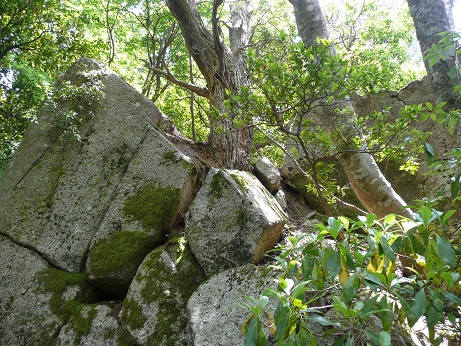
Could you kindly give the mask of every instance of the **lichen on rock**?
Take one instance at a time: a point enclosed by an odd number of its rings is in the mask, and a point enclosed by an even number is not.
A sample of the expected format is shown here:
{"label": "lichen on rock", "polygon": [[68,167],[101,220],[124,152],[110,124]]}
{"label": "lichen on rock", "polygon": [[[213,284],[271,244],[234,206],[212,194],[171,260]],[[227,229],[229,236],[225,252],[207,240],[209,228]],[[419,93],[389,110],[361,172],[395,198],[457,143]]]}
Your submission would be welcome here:
{"label": "lichen on rock", "polygon": [[185,233],[193,253],[207,274],[211,275],[223,270],[248,263],[257,263],[264,255],[266,251],[273,247],[281,235],[286,219],[286,215],[276,200],[253,175],[246,172],[231,170],[220,170],[212,168],[191,207],[185,221]]}
{"label": "lichen on rock", "polygon": [[173,346],[192,345],[191,338],[188,328],[188,320],[186,314],[186,305],[189,298],[198,286],[205,280],[206,276],[191,253],[184,238],[179,237],[171,240],[164,246],[158,248],[149,254],[141,265],[131,286],[124,302],[120,317],[121,322],[125,330],[138,345],[154,345]]}

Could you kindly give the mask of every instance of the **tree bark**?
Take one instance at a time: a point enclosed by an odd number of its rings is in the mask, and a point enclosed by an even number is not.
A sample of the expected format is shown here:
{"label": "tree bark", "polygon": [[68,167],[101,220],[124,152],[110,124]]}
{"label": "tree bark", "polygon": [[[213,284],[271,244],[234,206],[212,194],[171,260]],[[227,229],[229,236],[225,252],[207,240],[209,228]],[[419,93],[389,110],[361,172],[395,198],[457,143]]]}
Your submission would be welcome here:
{"label": "tree bark", "polygon": [[[411,15],[413,19],[417,37],[423,57],[426,57],[430,49],[433,44],[438,44],[441,38],[438,34],[442,32],[453,32],[452,24],[454,20],[450,20],[451,13],[447,12],[447,5],[444,0],[407,0]],[[454,86],[460,82],[459,74],[454,78],[450,78],[449,72],[452,68],[456,68],[456,55],[452,52],[446,52],[446,59],[443,61],[439,61],[430,68],[429,61],[425,61],[425,68],[432,81],[434,91],[440,100],[449,100],[454,97],[452,91]]]}
{"label": "tree bark", "polygon": [[245,70],[241,60],[235,58],[229,48],[222,43],[218,26],[217,10],[222,1],[215,0],[213,7],[213,33],[204,24],[202,18],[197,9],[193,0],[167,0],[167,5],[179,24],[187,47],[194,60],[206,81],[209,92],[209,101],[212,114],[209,118],[210,126],[210,133],[209,140],[214,158],[218,165],[224,168],[249,169],[249,158],[253,144],[251,128],[247,126],[239,127],[234,124],[234,116],[229,108],[225,106],[225,101],[228,97],[227,93],[236,92],[246,78],[243,74]]}
{"label": "tree bark", "polygon": [[[403,206],[406,205],[402,198],[395,192],[380,170],[371,154],[362,151],[367,148],[360,148],[360,151],[349,151],[341,156],[341,162],[353,190],[357,197],[368,211],[375,214],[379,217],[383,217],[388,214],[393,213],[403,215],[408,217],[412,217],[411,212]],[[317,38],[327,39],[329,35],[325,20],[319,4],[318,0],[290,0],[293,6],[298,30],[298,34],[302,39],[305,46],[313,46],[317,44]],[[331,119],[330,117],[322,117],[325,128],[329,128]],[[343,105],[353,110],[353,105],[349,102]],[[342,120],[347,122],[347,118]]]}

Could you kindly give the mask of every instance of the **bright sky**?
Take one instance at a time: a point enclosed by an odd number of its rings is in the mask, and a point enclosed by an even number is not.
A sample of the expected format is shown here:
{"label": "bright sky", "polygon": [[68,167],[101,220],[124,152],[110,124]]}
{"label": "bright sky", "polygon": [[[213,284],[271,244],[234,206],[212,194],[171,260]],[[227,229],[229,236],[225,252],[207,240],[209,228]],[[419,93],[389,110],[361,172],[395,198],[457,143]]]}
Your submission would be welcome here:
{"label": "bright sky", "polygon": [[455,0],[454,3],[453,11],[453,15],[455,23],[456,30],[461,31],[461,0]]}

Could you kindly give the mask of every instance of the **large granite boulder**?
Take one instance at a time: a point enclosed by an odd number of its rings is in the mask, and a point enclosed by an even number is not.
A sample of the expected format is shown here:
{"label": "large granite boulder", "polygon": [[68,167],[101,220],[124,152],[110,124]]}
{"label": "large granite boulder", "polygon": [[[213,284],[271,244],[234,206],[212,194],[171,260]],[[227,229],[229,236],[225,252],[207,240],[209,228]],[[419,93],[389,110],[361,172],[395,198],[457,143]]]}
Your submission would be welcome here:
{"label": "large granite boulder", "polygon": [[135,154],[119,184],[118,189],[101,224],[90,245],[86,267],[88,278],[91,282],[113,296],[117,297],[125,294],[136,272],[137,268],[147,254],[158,244],[164,242],[169,235],[174,233],[174,228],[183,221],[184,216],[196,192],[195,181],[197,170],[194,164],[159,133],[151,128]]}
{"label": "large granite boulder", "polygon": [[193,345],[192,336],[188,327],[188,320],[186,306],[191,295],[206,278],[205,274],[190,251],[184,238],[180,237],[171,240],[165,246],[159,247],[149,254],[142,263],[130,288],[124,302],[120,316],[120,320],[122,325],[136,345],[180,346]]}
{"label": "large granite boulder", "polygon": [[86,283],[84,275],[80,273],[69,273],[53,268],[38,254],[33,251],[16,244],[4,236],[0,236],[0,345],[48,345],[58,333],[69,317],[77,311],[83,302],[90,302],[96,300],[97,296],[93,289]]}
{"label": "large granite boulder", "polygon": [[281,189],[281,177],[280,173],[274,164],[266,157],[260,157],[255,164],[255,174],[265,187],[274,195],[275,195],[277,191]]}
{"label": "large granite boulder", "polygon": [[[133,277],[137,267],[155,244],[164,240],[170,228],[180,221],[192,200],[195,192],[196,167],[157,130],[173,131],[173,125],[151,102],[128,85],[114,73],[92,60],[82,58],[68,70],[59,83],[64,91],[72,90],[71,94],[44,107],[37,123],[28,128],[16,153],[0,182],[0,205],[9,207],[0,208],[0,219],[4,233],[19,243],[39,252],[56,267],[71,272],[81,271],[85,266],[88,254],[88,274],[97,283],[103,280],[112,280],[126,291],[128,282]],[[119,245],[123,241],[125,245],[137,248],[135,244],[144,244],[133,253],[107,254],[96,262],[94,257],[107,249],[107,244]],[[61,124],[70,112],[73,123]],[[116,263],[131,261],[126,269]],[[112,266],[112,273],[107,271],[107,265]]]}
{"label": "large granite boulder", "polygon": [[[160,137],[155,128],[171,129],[171,123],[149,100],[137,92],[111,71],[107,70],[96,62],[88,59],[81,59],[70,68],[61,81],[66,88],[75,87],[80,96],[69,97],[56,104],[45,106],[37,123],[28,128],[16,153],[0,182],[0,205],[5,207],[0,208],[0,219],[4,233],[19,243],[38,251],[55,266],[68,271],[77,272],[83,268],[90,243],[112,205],[114,197],[120,194],[120,187],[127,169],[140,163],[134,159],[142,160],[139,151],[147,147],[142,143],[148,143],[151,137]],[[74,112],[75,126],[62,125],[68,112]],[[148,177],[139,177],[138,191],[151,175]],[[152,167],[160,163],[152,160]],[[126,191],[129,197],[133,191]]]}
{"label": "large granite boulder", "polygon": [[187,306],[193,337],[193,344],[197,346],[214,346],[218,345],[233,346],[240,346],[244,344],[244,335],[241,329],[252,315],[240,306],[244,304],[244,296],[258,297],[264,289],[270,287],[275,290],[275,273],[268,274],[265,268],[249,264],[224,271],[214,276],[196,290],[189,300]]}
{"label": "large granite boulder", "polygon": [[287,216],[275,199],[254,176],[246,172],[234,170],[220,170],[212,168],[192,205],[186,217],[185,228],[186,237],[193,253],[202,267],[209,276],[229,268],[249,263],[256,263],[261,260],[267,250],[271,249],[280,238]]}

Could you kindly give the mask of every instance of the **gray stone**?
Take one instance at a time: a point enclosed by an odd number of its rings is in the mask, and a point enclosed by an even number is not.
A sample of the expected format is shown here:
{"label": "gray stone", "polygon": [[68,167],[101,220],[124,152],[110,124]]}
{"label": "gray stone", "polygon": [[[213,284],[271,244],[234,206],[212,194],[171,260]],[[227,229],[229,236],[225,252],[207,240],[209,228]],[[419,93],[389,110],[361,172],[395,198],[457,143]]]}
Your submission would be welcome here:
{"label": "gray stone", "polygon": [[187,302],[194,291],[207,278],[191,253],[184,238],[180,237],[170,241],[167,245],[157,248],[145,258],[138,271],[125,299],[120,316],[120,320],[124,328],[137,345],[175,345],[179,346],[194,345],[188,326],[186,307]]}
{"label": "gray stone", "polygon": [[128,166],[126,171],[110,206],[90,246],[86,268],[89,281],[115,297],[125,294],[127,289],[144,257],[159,243],[164,241],[176,224],[182,222],[183,218],[197,191],[195,182],[197,169],[193,163],[158,132],[151,128]]}
{"label": "gray stone", "polygon": [[257,160],[255,167],[255,174],[265,187],[274,195],[280,188],[281,177],[280,173],[274,164],[266,157],[262,157]]}
{"label": "gray stone", "polygon": [[[398,162],[395,160],[390,160],[380,166],[383,173],[402,198],[409,204],[418,199],[438,196],[443,189],[448,196],[449,194],[450,174],[438,174],[426,175],[429,169],[425,161],[424,154],[419,157],[421,164],[415,175],[398,169],[405,162]],[[373,113],[373,111],[381,111],[388,108],[389,116],[392,122],[400,116],[401,109],[408,105],[413,105],[424,104],[430,102],[435,106],[434,94],[432,89],[430,77],[427,76],[420,80],[413,81],[400,91],[384,91],[377,94],[373,94],[365,96],[357,96],[353,98],[354,109],[360,115],[366,116]],[[444,125],[439,125],[430,119],[426,121],[415,122],[412,127],[423,132],[430,132],[426,142],[432,146],[441,158],[453,148],[461,146],[461,127],[458,123],[451,134]]]}
{"label": "gray stone", "polygon": [[4,233],[18,242],[38,251],[56,266],[64,270],[76,272],[81,270],[91,240],[97,231],[117,192],[120,183],[131,161],[147,138],[157,132],[153,128],[171,129],[172,125],[152,102],[137,92],[115,74],[90,59],[80,59],[64,76],[61,84],[86,85],[93,83],[102,86],[103,95],[95,96],[90,88],[87,97],[98,98],[88,105],[81,101],[86,107],[76,116],[82,120],[77,129],[80,140],[69,134],[57,125],[60,116],[59,107],[66,111],[69,107],[67,100],[57,107],[44,107],[38,123],[31,125],[26,132],[21,143],[0,182],[0,218]]}
{"label": "gray stone", "polygon": [[92,346],[96,345],[101,346],[126,346],[133,345],[128,339],[117,320],[119,309],[119,305],[113,304],[87,305],[83,305],[79,310],[77,315],[72,316],[68,322],[60,331],[56,342],[56,346],[76,345],[83,346]]}
{"label": "gray stone", "polygon": [[38,346],[50,344],[73,311],[74,307],[82,301],[91,300],[93,295],[90,287],[85,282],[84,275],[64,272],[51,267],[37,253],[15,244],[6,237],[0,236],[0,344],[5,345],[25,345]]}
{"label": "gray stone", "polygon": [[280,237],[287,217],[275,199],[254,176],[248,173],[235,170],[220,170],[212,168],[191,207],[186,217],[185,224],[186,237],[193,253],[208,276],[229,268],[249,263],[256,263],[264,256],[265,252],[273,247]]}
{"label": "gray stone", "polygon": [[233,268],[220,273],[214,276],[208,281],[199,287],[197,291],[192,295],[187,305],[195,346],[214,346],[218,345],[235,346],[239,346],[243,345],[244,336],[242,330],[243,325],[247,322],[250,317],[250,313],[239,306],[244,304],[243,296],[249,295],[257,298],[265,288],[272,287],[274,290],[274,277],[266,274],[268,269],[251,265],[245,266]]}
{"label": "gray stone", "polygon": [[281,189],[277,191],[274,196],[277,201],[282,209],[285,211],[287,210],[288,206],[287,207],[287,202],[285,194],[285,192]]}

